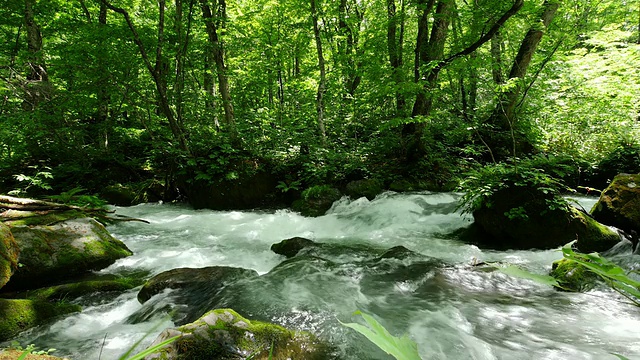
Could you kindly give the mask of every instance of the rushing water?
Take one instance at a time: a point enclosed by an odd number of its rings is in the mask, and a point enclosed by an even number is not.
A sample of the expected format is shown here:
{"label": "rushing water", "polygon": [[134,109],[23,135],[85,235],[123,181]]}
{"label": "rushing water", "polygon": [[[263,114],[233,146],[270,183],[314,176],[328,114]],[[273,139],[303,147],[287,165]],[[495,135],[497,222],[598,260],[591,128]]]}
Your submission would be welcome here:
{"label": "rushing water", "polygon": [[[255,270],[263,276],[233,286],[223,293],[218,305],[234,308],[247,317],[275,322],[289,327],[311,331],[333,344],[343,359],[388,359],[384,354],[360,335],[340,325],[339,321],[358,321],[351,313],[358,309],[373,315],[394,334],[406,333],[417,342],[422,359],[617,359],[610,353],[619,353],[631,358],[640,357],[640,311],[607,289],[598,289],[585,294],[563,293],[529,281],[516,279],[494,272],[482,272],[470,265],[478,261],[501,261],[516,264],[536,273],[546,273],[554,260],[561,258],[559,251],[486,251],[451,235],[470,224],[470,220],[454,212],[458,195],[433,193],[403,194],[386,193],[373,200],[338,201],[327,215],[316,218],[306,218],[287,210],[256,212],[193,210],[184,206],[149,204],[117,209],[116,213],[148,220],[151,224],[128,222],[112,226],[108,229],[134,252],[133,256],[119,261],[101,273],[123,274],[145,272],[151,275],[177,267],[233,266]],[[85,307],[83,311],[21,335],[20,341],[59,349],[57,353],[77,360],[116,359],[146,333],[150,337],[139,346],[147,345],[163,328],[175,325],[160,310],[167,304],[178,306],[170,290],[158,295],[143,306],[135,299],[138,288],[115,297],[87,297],[76,300]],[[310,261],[289,261],[279,266],[285,259],[269,250],[272,244],[296,235],[336,246]],[[402,245],[420,254],[400,260],[394,259],[376,260],[387,248]],[[640,260],[628,254],[617,256],[629,266],[639,266]],[[593,199],[580,199],[588,210]]]}

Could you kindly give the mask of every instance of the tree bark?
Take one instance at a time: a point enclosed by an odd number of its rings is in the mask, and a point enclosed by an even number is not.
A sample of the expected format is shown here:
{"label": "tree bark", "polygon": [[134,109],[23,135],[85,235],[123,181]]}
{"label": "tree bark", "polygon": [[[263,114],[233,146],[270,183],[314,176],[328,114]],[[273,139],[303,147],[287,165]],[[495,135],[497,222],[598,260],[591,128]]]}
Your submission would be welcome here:
{"label": "tree bark", "polygon": [[225,124],[229,129],[232,139],[236,139],[237,133],[234,111],[227,72],[227,70],[224,59],[224,46],[218,34],[218,28],[223,25],[223,21],[226,17],[226,4],[224,0],[218,0],[215,4],[217,9],[215,20],[211,8],[206,0],[200,0],[201,8],[206,24],[206,30],[211,48],[211,53],[215,62],[218,81],[219,90],[222,100],[225,117]]}
{"label": "tree bark", "polygon": [[[401,0],[401,8],[400,15],[398,15],[395,0],[387,0],[387,14],[388,18],[387,31],[387,48],[389,61],[393,74],[392,76],[396,87],[400,87],[404,81],[402,70],[403,64],[403,46],[405,11],[405,1]],[[396,89],[396,107],[398,115],[403,114],[406,103],[405,95],[398,89]],[[398,36],[398,25],[400,28],[400,33]]]}
{"label": "tree bark", "polygon": [[321,39],[318,23],[318,13],[316,0],[310,0],[311,10],[311,15],[318,58],[318,64],[320,72],[320,81],[317,90],[316,103],[318,128],[321,138],[322,145],[326,144],[326,135],[324,115],[325,108],[324,107],[324,96],[327,90],[326,79],[326,73],[325,60],[323,54],[322,40]]}
{"label": "tree bark", "polygon": [[33,8],[35,4],[36,0],[25,0],[25,20],[29,58],[29,70],[26,78],[31,81],[39,81],[48,82],[48,76],[46,66],[43,59],[42,52],[43,41],[41,31],[39,26],[36,22]]}
{"label": "tree bark", "polygon": [[546,0],[543,5],[539,23],[534,24],[529,30],[522,41],[509,75],[509,80],[516,81],[515,85],[503,93],[492,116],[492,123],[496,125],[501,129],[506,130],[512,127],[514,118],[516,105],[522,88],[522,80],[526,74],[528,68],[545,31],[553,19],[561,3],[556,0]]}

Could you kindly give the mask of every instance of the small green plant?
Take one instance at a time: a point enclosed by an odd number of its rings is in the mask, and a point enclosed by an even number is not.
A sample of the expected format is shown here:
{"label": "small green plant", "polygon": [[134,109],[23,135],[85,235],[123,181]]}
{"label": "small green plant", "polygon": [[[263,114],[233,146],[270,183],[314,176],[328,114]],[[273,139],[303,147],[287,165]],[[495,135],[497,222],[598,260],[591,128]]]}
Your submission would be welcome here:
{"label": "small green plant", "polygon": [[31,354],[36,355],[47,355],[57,350],[54,348],[43,350],[37,350],[37,348],[34,344],[30,344],[23,348],[18,341],[12,341],[9,349],[17,350],[18,351],[22,351],[17,360],[24,360],[27,356]]}
{"label": "small green plant", "polygon": [[291,190],[295,190],[295,191],[299,190],[301,185],[301,181],[300,180],[296,180],[294,181],[289,181],[288,183],[284,181],[279,181],[278,185],[275,187],[278,189],[282,192],[285,193]]}
{"label": "small green plant", "polygon": [[7,193],[10,195],[17,196],[21,196],[27,194],[29,190],[33,188],[37,188],[43,190],[51,190],[52,188],[46,180],[54,178],[51,172],[51,168],[47,166],[39,167],[41,166],[31,166],[28,168],[34,169],[35,171],[34,175],[30,175],[20,174],[12,176],[23,186],[19,188],[12,190]]}
{"label": "small green plant", "polygon": [[406,335],[399,338],[392,335],[373,317],[360,311],[357,311],[353,314],[362,316],[368,326],[364,326],[356,323],[340,323],[345,326],[353,329],[366,337],[366,338],[388,354],[393,356],[396,360],[421,360],[417,348],[417,344]]}

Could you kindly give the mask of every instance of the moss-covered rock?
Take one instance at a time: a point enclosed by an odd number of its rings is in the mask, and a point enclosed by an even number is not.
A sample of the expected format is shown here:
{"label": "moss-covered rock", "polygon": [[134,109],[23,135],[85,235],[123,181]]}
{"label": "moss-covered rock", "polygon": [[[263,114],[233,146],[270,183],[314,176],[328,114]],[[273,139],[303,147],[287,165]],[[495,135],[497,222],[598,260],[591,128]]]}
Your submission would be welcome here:
{"label": "moss-covered rock", "polygon": [[146,357],[146,359],[159,359],[163,360],[174,359],[196,360],[225,359],[245,359],[249,357],[255,360],[263,360],[270,359],[277,360],[294,359],[323,360],[331,358],[327,347],[319,341],[310,333],[290,330],[277,325],[258,321],[249,320],[230,309],[217,309],[209,312],[193,323],[185,325],[176,329],[167,329],[155,340],[152,346],[175,336],[180,336],[177,340],[164,348],[159,352]]}
{"label": "moss-covered rock", "polygon": [[563,289],[571,291],[580,292],[590,290],[595,286],[598,276],[579,263],[569,259],[562,259],[553,263],[552,269],[549,274],[556,279]]}
{"label": "moss-covered rock", "polygon": [[299,237],[293,237],[295,238],[286,239],[282,241],[271,246],[271,250],[277,254],[282,255],[288,258],[296,256],[298,252],[305,248],[312,247],[318,245],[313,241],[305,238]]}
{"label": "moss-covered rock", "polygon": [[48,211],[44,212],[38,211],[31,211],[9,210],[2,213],[4,223],[10,227],[25,226],[51,225],[65,221],[75,219],[86,218],[87,214],[81,211],[76,210],[60,211]]}
{"label": "moss-covered rock", "polygon": [[320,186],[313,186],[303,191],[301,199],[295,201],[292,206],[294,210],[299,212],[304,216],[308,216],[315,217],[324,215],[332,206],[335,201],[339,200],[343,196],[339,190],[328,185],[322,185]]}
{"label": "moss-covered rock", "polygon": [[19,255],[19,248],[11,232],[9,227],[0,222],[0,289],[7,283],[17,268]]}
{"label": "moss-covered rock", "polygon": [[55,282],[62,281],[92,270],[98,270],[113,264],[116,260],[132,254],[125,244],[111,236],[105,227],[92,218],[79,218],[60,222],[50,225],[27,226],[14,224],[11,229],[20,250],[19,266],[6,287],[13,289],[32,289]]}
{"label": "moss-covered rock", "polygon": [[57,316],[79,311],[82,309],[77,305],[61,303],[52,304],[47,302],[30,300],[18,300],[0,299],[0,341],[5,341],[14,337],[21,332],[25,330],[42,324],[48,320]]}
{"label": "moss-covered rock", "polygon": [[383,183],[376,179],[364,179],[350,182],[346,185],[345,194],[350,197],[354,199],[365,197],[370,200],[372,200],[379,194],[383,192]]}
{"label": "moss-covered rock", "polygon": [[498,248],[519,249],[549,249],[558,247],[577,239],[577,247],[582,252],[601,252],[609,249],[619,242],[620,238],[618,234],[575,208],[564,204],[562,200],[535,188],[514,186],[497,191],[479,208],[473,212],[474,219],[479,226],[492,236],[478,238],[486,242],[481,245]]}
{"label": "moss-covered rock", "polygon": [[600,222],[616,227],[629,232],[634,232],[640,235],[640,174],[633,175],[627,174],[619,174],[601,195],[599,200],[594,206],[591,211],[592,216]]}

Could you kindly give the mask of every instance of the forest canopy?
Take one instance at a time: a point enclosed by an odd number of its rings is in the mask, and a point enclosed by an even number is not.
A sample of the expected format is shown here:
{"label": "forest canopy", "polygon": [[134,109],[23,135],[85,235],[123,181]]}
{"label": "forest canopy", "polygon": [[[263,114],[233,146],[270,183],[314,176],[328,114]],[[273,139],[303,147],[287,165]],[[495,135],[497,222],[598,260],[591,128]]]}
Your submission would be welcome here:
{"label": "forest canopy", "polygon": [[640,74],[640,2],[612,0],[478,0],[330,0],[172,0],[25,0],[8,2],[0,10],[0,193],[15,192],[38,194],[82,189],[95,194],[114,184],[162,184],[165,199],[176,198],[180,188],[197,181],[211,184],[239,179],[262,170],[273,175],[283,191],[374,177],[387,184],[400,178],[424,181],[432,188],[447,189],[473,167],[535,155],[569,163],[587,177],[598,178],[598,170],[609,166],[611,171],[640,171]]}

